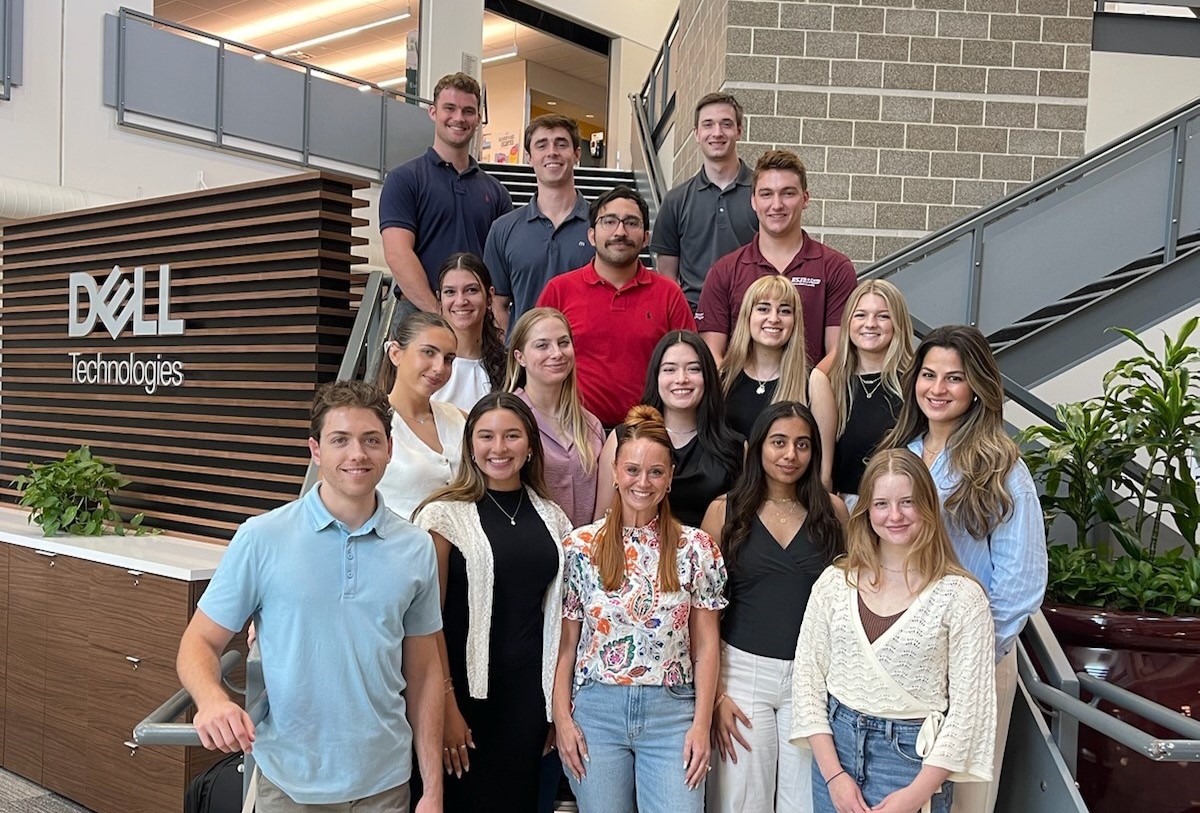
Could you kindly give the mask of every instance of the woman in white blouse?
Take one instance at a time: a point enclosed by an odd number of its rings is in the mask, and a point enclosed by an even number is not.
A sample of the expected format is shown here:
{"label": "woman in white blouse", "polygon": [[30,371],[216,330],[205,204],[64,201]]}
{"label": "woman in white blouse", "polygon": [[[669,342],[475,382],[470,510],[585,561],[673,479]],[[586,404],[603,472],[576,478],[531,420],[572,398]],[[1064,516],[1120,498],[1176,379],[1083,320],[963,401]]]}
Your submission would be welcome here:
{"label": "woman in white blouse", "polygon": [[484,394],[501,389],[504,382],[506,358],[505,346],[491,309],[494,292],[489,272],[481,259],[471,252],[459,252],[449,256],[441,267],[436,294],[442,315],[450,325],[456,337],[458,347],[449,378],[441,389],[433,394],[433,400],[452,403],[467,413]]}
{"label": "woman in white blouse", "polygon": [[386,391],[394,413],[392,423],[392,456],[378,488],[387,506],[406,520],[410,519],[414,508],[433,491],[449,484],[457,472],[465,422],[464,413],[453,404],[431,400],[431,396],[446,383],[457,351],[457,340],[451,327],[441,316],[427,312],[417,311],[405,317],[398,325],[388,345],[377,383]]}
{"label": "woman in white blouse", "polygon": [[847,555],[828,568],[816,583],[800,630],[793,676],[792,741],[812,748],[814,810],[818,813],[866,813],[870,811],[950,811],[953,783],[991,780],[996,721],[992,622],[987,597],[979,583],[959,564],[940,516],[937,490],[919,457],[906,450],[893,449],[877,453],[868,464],[848,527]]}

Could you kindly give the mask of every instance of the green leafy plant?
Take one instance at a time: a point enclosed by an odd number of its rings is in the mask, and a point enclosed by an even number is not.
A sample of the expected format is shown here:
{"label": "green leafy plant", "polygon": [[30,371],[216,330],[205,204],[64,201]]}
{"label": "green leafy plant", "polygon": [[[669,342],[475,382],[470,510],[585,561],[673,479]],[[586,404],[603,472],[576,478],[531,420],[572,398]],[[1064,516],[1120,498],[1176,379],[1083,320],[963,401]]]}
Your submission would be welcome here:
{"label": "green leafy plant", "polygon": [[42,465],[29,464],[30,473],[13,479],[13,484],[21,493],[19,504],[31,509],[29,521],[41,526],[44,536],[51,536],[61,531],[72,535],[95,536],[109,532],[122,535],[129,529],[140,535],[151,530],[143,527],[144,515],[139,512],[126,523],[111,505],[111,494],[129,483],[114,467],[93,456],[87,445],[68,453],[62,460]]}
{"label": "green leafy plant", "polygon": [[[1154,350],[1131,330],[1116,329],[1143,351],[1140,355],[1119,362],[1104,378],[1103,396],[1056,408],[1059,426],[1033,425],[1019,435],[1030,470],[1043,487],[1041,500],[1048,531],[1057,519],[1067,517],[1075,527],[1075,545],[1050,545],[1049,552],[1050,577],[1046,596],[1051,600],[1091,606],[1172,614],[1200,612],[1200,550],[1196,547],[1200,510],[1192,464],[1200,454],[1200,348],[1187,344],[1200,319],[1186,321],[1176,336],[1165,336],[1161,353]],[[1187,546],[1158,554],[1164,525],[1169,518]],[[1107,544],[1109,537],[1120,544],[1116,551]]]}

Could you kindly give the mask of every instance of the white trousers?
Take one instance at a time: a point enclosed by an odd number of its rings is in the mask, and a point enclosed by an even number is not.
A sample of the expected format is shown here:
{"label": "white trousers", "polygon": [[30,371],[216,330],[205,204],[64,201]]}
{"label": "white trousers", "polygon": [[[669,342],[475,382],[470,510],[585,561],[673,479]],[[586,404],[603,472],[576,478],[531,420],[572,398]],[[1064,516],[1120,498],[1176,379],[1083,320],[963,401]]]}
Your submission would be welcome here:
{"label": "white trousers", "polygon": [[1008,733],[1017,684],[1017,669],[1015,646],[997,665],[995,678],[997,710],[996,739],[993,767],[993,780],[989,782],[956,783],[954,789],[952,813],[992,813],[996,803]]}
{"label": "white trousers", "polygon": [[760,657],[722,643],[721,652],[721,672],[727,698],[724,703],[734,702],[751,721],[753,728],[739,727],[750,746],[749,752],[735,741],[736,765],[730,760],[722,761],[717,750],[713,751],[713,769],[708,776],[707,813],[812,813],[811,751],[788,743],[791,715],[792,661]]}

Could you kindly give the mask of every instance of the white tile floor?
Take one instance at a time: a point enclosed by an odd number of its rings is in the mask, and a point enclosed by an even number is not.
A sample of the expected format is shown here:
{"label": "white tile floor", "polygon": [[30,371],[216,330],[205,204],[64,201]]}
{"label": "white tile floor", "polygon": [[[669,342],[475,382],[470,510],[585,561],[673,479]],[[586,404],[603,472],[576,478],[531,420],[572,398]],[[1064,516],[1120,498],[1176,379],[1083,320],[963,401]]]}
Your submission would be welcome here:
{"label": "white tile floor", "polygon": [[86,809],[58,796],[7,771],[0,770],[0,813],[89,813]]}

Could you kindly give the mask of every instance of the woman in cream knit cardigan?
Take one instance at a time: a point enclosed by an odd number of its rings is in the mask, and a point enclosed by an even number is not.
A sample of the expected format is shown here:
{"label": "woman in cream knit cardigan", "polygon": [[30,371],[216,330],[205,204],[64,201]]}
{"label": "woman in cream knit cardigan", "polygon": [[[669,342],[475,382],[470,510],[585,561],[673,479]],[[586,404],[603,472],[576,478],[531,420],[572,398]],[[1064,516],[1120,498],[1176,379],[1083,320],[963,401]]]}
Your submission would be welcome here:
{"label": "woman in cream knit cardigan", "polygon": [[490,809],[501,787],[508,810],[536,810],[540,759],[548,743],[549,699],[561,628],[562,540],[572,529],[564,511],[546,496],[540,438],[535,418],[523,400],[509,393],[491,393],[479,401],[468,415],[458,475],[450,485],[432,495],[414,514],[414,523],[431,532],[437,549],[444,619],[441,653],[446,682],[446,701],[443,759],[447,774],[444,808],[447,813]]}

